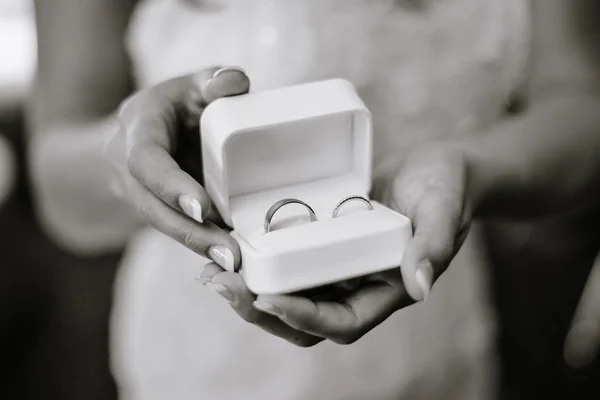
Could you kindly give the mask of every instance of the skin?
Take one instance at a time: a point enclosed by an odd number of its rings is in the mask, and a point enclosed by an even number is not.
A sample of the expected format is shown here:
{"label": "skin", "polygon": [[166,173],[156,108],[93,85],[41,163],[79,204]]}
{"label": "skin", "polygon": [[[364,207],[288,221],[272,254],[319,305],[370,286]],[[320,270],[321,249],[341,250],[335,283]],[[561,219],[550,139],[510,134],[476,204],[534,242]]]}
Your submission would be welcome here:
{"label": "skin", "polygon": [[[238,274],[226,271],[215,263],[208,265],[202,275],[205,284],[223,295],[242,318],[299,346],[310,346],[326,339],[343,344],[353,343],[396,311],[425,298],[460,247],[474,217],[535,217],[577,208],[592,213],[597,203],[600,172],[600,98],[595,90],[600,82],[599,41],[592,31],[599,11],[594,0],[531,0],[534,12],[533,55],[526,91],[528,111],[490,129],[486,135],[464,142],[431,143],[414,149],[399,166],[395,162],[376,197],[413,220],[414,233],[401,268],[367,277],[349,290],[336,291],[334,296],[315,298],[309,295],[253,296]],[[191,147],[199,116],[205,106],[216,98],[244,93],[250,87],[249,78],[239,71],[229,71],[213,78],[215,68],[168,81],[135,94],[118,107],[130,84],[122,37],[132,4],[127,2],[92,0],[73,2],[68,0],[36,1],[40,26],[40,69],[31,117],[34,134],[31,143],[32,173],[37,192],[39,214],[46,227],[66,248],[87,254],[120,247],[142,220],[202,255],[211,256],[210,249],[220,245],[230,250],[234,266],[240,266],[240,250],[225,230],[211,221],[210,202],[197,173],[179,149]],[[180,205],[184,194],[199,201],[201,218]],[[115,194],[105,191],[99,196],[86,196],[86,201],[77,200],[97,187],[116,187]],[[73,47],[60,44],[85,27],[86,35],[76,35]],[[62,25],[45,19],[48,15],[69,16]],[[86,165],[95,167],[83,169],[76,180],[67,173]],[[108,159],[104,155],[104,146],[110,138]],[[91,88],[89,82],[101,82]]]}

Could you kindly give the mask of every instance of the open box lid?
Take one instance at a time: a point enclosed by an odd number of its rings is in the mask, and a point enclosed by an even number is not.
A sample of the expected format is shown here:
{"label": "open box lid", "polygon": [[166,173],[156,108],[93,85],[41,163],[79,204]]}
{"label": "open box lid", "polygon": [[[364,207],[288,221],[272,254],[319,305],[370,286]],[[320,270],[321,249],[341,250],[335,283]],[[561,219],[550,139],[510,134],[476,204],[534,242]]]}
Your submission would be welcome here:
{"label": "open box lid", "polygon": [[283,198],[294,197],[305,201],[312,206],[319,217],[331,214],[332,207],[345,195],[367,195],[371,185],[372,126],[370,113],[350,82],[340,79],[335,79],[215,100],[204,110],[200,125],[205,188],[226,223],[237,230],[259,229],[262,225],[265,214],[273,203]]}

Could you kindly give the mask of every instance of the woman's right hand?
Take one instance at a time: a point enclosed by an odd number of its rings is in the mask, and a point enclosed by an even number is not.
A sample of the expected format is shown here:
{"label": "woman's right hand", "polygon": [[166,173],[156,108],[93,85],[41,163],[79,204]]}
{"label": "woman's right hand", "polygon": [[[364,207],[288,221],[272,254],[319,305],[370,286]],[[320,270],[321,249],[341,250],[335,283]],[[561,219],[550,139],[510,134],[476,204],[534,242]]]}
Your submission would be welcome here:
{"label": "woman's right hand", "polygon": [[211,213],[211,201],[207,193],[200,183],[202,178],[202,166],[199,135],[199,119],[204,108],[212,101],[222,97],[237,95],[248,92],[250,83],[246,74],[238,67],[207,69],[201,72],[169,80],[135,94],[125,101],[120,108],[114,133],[107,146],[107,156],[115,167],[117,172],[112,189],[120,196],[131,203],[145,222],[197,253],[211,259],[226,270],[232,271],[238,268],[241,261],[239,247],[234,239],[214,223],[216,213]]}

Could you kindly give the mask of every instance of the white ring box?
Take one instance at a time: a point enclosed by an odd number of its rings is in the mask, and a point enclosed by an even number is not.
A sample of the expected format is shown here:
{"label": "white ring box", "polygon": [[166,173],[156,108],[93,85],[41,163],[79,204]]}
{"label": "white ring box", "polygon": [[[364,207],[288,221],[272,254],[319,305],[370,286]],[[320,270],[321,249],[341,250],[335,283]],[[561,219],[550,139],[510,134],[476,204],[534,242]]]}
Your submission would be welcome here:
{"label": "white ring box", "polygon": [[[239,243],[242,255],[241,273],[250,290],[258,294],[277,294],[294,292],[399,267],[406,246],[412,235],[411,223],[408,218],[372,200],[374,210],[369,210],[359,202],[347,202],[337,218],[332,218],[333,209],[344,197],[354,195],[367,197],[371,187],[372,143],[371,115],[350,81],[335,79],[215,100],[205,109],[201,121],[201,137],[205,188],[225,222],[233,228],[232,235]],[[273,222],[306,216],[305,223],[298,223],[266,233],[263,226],[266,213],[274,203],[285,198],[296,198],[308,203],[319,217],[316,222],[308,222],[308,211],[301,205],[286,205],[276,213]]]}

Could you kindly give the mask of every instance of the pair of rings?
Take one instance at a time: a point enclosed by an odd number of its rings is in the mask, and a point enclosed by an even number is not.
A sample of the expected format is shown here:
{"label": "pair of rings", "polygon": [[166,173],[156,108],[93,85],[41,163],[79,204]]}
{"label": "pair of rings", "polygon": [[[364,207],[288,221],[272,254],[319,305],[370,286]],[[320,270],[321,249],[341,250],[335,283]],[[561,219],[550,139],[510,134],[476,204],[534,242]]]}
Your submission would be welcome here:
{"label": "pair of rings", "polygon": [[[299,204],[305,207],[309,211],[310,222],[313,222],[317,220],[316,214],[312,208],[308,204],[301,200],[292,198],[288,198],[280,200],[272,205],[267,212],[264,221],[264,229],[265,233],[271,232],[271,223],[272,219],[278,210],[284,206],[290,204]],[[353,195],[354,196],[349,196],[341,200],[335,207],[332,214],[332,218],[337,218],[340,210],[345,203],[352,201],[358,201],[364,204],[369,210],[373,210],[373,206],[369,200],[361,196]]]}

